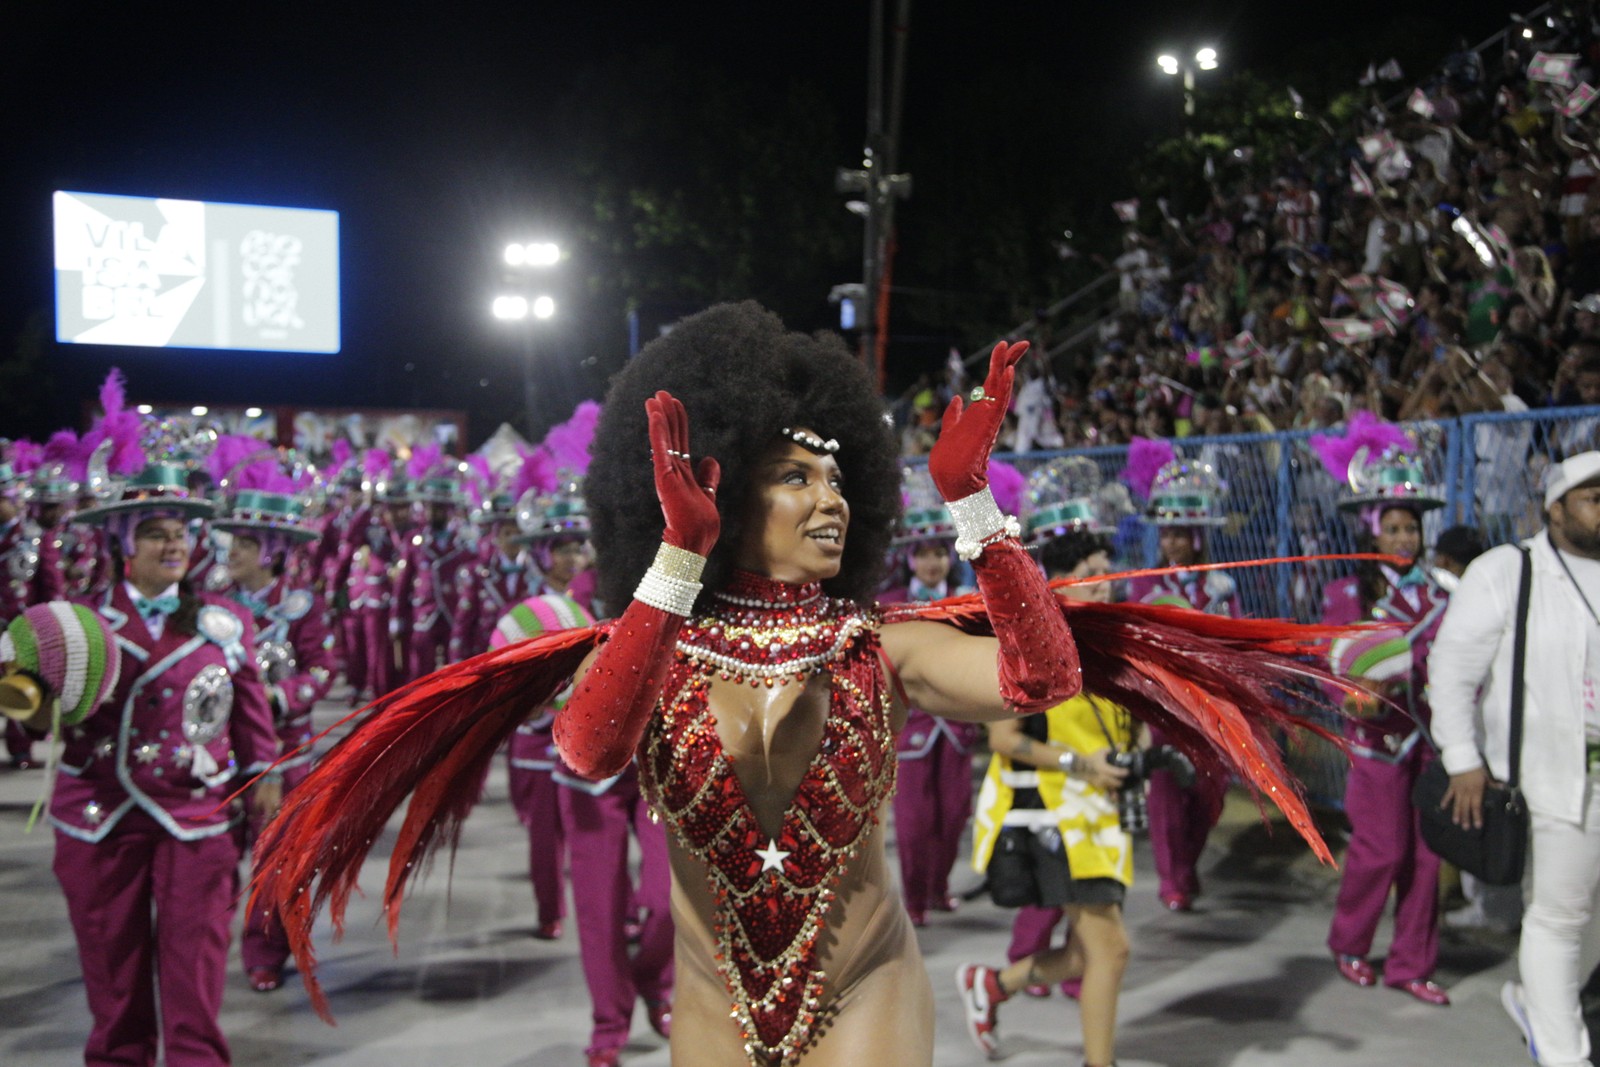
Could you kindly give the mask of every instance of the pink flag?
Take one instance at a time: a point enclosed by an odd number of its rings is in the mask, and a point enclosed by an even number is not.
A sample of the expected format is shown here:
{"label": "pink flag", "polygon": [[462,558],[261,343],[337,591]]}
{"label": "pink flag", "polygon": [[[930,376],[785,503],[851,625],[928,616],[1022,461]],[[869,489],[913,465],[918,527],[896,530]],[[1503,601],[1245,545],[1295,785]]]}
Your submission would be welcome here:
{"label": "pink flag", "polygon": [[1565,117],[1573,118],[1583,114],[1590,106],[1600,91],[1585,82],[1578,85],[1556,109]]}
{"label": "pink flag", "polygon": [[1399,81],[1403,79],[1403,73],[1397,59],[1391,58],[1376,70],[1376,75],[1379,80],[1390,81]]}
{"label": "pink flag", "polygon": [[1136,221],[1140,202],[1137,197],[1112,203],[1112,208],[1121,222],[1131,223]]}
{"label": "pink flag", "polygon": [[1243,360],[1267,354],[1250,331],[1246,330],[1231,339],[1223,341],[1223,348],[1226,355],[1233,361]]}
{"label": "pink flag", "polygon": [[1404,326],[1409,319],[1414,305],[1412,294],[1404,285],[1379,276],[1376,280],[1378,288],[1377,305],[1380,312],[1397,327]]}
{"label": "pink flag", "polygon": [[1408,109],[1424,118],[1432,118],[1435,113],[1435,107],[1424,92],[1419,88],[1414,89],[1407,102]]}
{"label": "pink flag", "polygon": [[1355,160],[1350,160],[1350,178],[1353,194],[1359,197],[1372,198],[1375,194],[1375,188],[1371,179]]}
{"label": "pink flag", "polygon": [[1395,138],[1387,130],[1381,130],[1374,133],[1361,137],[1358,142],[1364,156],[1368,162],[1374,161],[1393,151],[1396,146]]}
{"label": "pink flag", "polygon": [[1379,337],[1395,335],[1395,326],[1386,320],[1368,321],[1356,318],[1321,318],[1319,320],[1333,342],[1344,345],[1373,341]]}
{"label": "pink flag", "polygon": [[1569,87],[1573,85],[1578,58],[1577,54],[1537,52],[1530,63],[1526,74],[1530,81],[1539,81]]}

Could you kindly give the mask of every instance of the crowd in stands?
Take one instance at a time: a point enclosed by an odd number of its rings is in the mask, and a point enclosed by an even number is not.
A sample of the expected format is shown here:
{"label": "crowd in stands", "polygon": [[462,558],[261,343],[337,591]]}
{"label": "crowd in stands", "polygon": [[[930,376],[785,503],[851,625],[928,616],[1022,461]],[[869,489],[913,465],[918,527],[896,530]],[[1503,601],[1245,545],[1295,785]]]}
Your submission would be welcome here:
{"label": "crowd in stands", "polygon": [[[1090,345],[1046,357],[1054,341],[1042,316],[1003,446],[1015,451],[1125,444],[1136,435],[1163,438],[1333,427],[1359,409],[1398,421],[1600,403],[1600,153],[1596,148],[1600,108],[1580,110],[1587,85],[1600,82],[1600,19],[1583,3],[1581,13],[1514,21],[1501,44],[1450,55],[1434,72],[1386,104],[1374,85],[1368,109],[1341,130],[1310,115],[1327,132],[1320,146],[1289,159],[1255,158],[1257,178],[1242,176],[1238,167],[1209,167],[1211,202],[1185,219],[1144,211],[1144,225],[1130,224],[1112,267],[1120,277],[1119,305]],[[953,366],[939,385],[925,380],[907,395],[907,452],[926,452],[946,395],[961,384]],[[1564,454],[1595,446],[1593,420],[1559,448]],[[1539,54],[1577,58],[1554,72],[1534,63]]]}

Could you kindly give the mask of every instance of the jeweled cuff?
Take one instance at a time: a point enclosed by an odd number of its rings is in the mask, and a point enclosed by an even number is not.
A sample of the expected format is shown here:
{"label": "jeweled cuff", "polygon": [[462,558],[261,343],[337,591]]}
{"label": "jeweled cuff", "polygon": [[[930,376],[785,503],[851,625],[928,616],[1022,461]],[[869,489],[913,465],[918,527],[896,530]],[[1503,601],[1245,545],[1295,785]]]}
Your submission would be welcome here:
{"label": "jeweled cuff", "polygon": [[682,617],[689,617],[702,589],[700,580],[706,561],[704,557],[663,542],[659,547],[654,561],[641,580],[633,596],[642,603]]}
{"label": "jeweled cuff", "polygon": [[996,502],[989,487],[985,487],[977,492],[957,500],[946,502],[957,534],[955,548],[958,558],[971,562],[980,557],[987,546],[1007,537],[1020,537],[1021,527],[1018,518],[1004,515]]}

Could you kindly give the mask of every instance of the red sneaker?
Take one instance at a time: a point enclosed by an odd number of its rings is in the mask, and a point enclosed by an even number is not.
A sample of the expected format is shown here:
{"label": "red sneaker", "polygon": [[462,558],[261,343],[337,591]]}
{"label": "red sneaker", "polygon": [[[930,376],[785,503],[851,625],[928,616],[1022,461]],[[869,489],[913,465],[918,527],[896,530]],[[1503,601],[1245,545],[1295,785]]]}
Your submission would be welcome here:
{"label": "red sneaker", "polygon": [[586,1052],[587,1067],[619,1067],[620,1061],[620,1049],[609,1048],[607,1049],[594,1049]]}
{"label": "red sneaker", "polygon": [[563,928],[561,920],[555,920],[550,922],[540,923],[533,932],[532,936],[536,939],[543,940],[556,940],[561,937]]}
{"label": "red sneaker", "polygon": [[967,1030],[975,1045],[991,1059],[996,1053],[999,1045],[997,1029],[997,1006],[1009,998],[1000,987],[998,971],[979,964],[965,964],[958,967],[955,977],[958,993],[963,1006]]}

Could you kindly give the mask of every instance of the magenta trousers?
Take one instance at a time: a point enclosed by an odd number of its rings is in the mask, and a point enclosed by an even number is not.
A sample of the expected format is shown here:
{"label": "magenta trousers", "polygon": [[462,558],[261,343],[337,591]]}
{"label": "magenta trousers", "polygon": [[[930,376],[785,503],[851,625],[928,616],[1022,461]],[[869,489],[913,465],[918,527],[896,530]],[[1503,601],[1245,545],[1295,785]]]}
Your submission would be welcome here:
{"label": "magenta trousers", "polygon": [[1352,757],[1345,799],[1352,830],[1328,941],[1333,953],[1360,956],[1368,955],[1392,890],[1396,900],[1393,939],[1384,966],[1384,982],[1394,985],[1431,976],[1437,959],[1438,880],[1440,861],[1422,841],[1418,816],[1410,801],[1412,786],[1432,754],[1420,742],[1397,765],[1357,755]]}
{"label": "magenta trousers", "polygon": [[[282,968],[290,956],[290,947],[288,937],[275,907],[263,907],[258,904],[257,908],[247,912],[241,936],[241,950],[242,964],[246,974],[252,969],[259,967]],[[283,795],[286,799],[291,791],[310,774],[312,764],[305,764],[285,770],[283,776]],[[261,828],[253,819],[248,825],[246,845],[246,859],[252,855]],[[248,901],[248,891],[241,899]]]}
{"label": "magenta trousers", "polygon": [[[1194,898],[1201,890],[1197,867],[1209,834],[1219,820],[1229,782],[1227,778],[1198,775],[1191,789],[1180,788],[1169,771],[1157,771],[1150,776],[1148,793],[1149,833],[1158,880],[1158,892],[1163,898],[1179,895]],[[1169,743],[1168,737],[1159,728],[1151,727],[1153,744]]]}
{"label": "magenta trousers", "polygon": [[971,757],[940,736],[925,757],[899,761],[893,805],[902,889],[908,911],[922,913],[942,904],[948,895],[948,878],[959,855],[961,836],[972,814],[973,788]]}
{"label": "magenta trousers", "polygon": [[[509,770],[509,789],[511,801],[519,820],[527,830],[529,846],[529,871],[539,924],[544,925],[561,920],[565,915],[566,845],[558,794],[564,790],[553,780],[551,771],[513,766]],[[547,732],[531,735],[518,732],[510,741],[509,758],[514,759],[531,750],[548,750],[551,735]]]}
{"label": "magenta trousers", "polygon": [[223,997],[231,924],[238,887],[239,841],[233,832],[189,842],[177,840],[142,812],[132,811],[101,843],[90,844],[57,832],[53,870],[62,886],[77,944],[93,1024],[84,1053],[85,1067],[154,1067],[159,1043],[164,1046],[166,1067],[217,1067],[231,1063],[229,1048],[218,1022]]}
{"label": "magenta trousers", "polygon": [[[641,997],[648,1002],[670,1000],[673,977],[673,925],[669,909],[671,879],[664,826],[651,821],[635,775],[632,771],[598,797],[568,786],[558,788],[561,817],[568,845],[573,883],[582,889],[573,896],[582,965],[592,1004],[591,1050],[622,1048],[627,1039],[635,1001]],[[647,911],[640,937],[631,959],[624,925],[634,904]],[[641,861],[637,891],[632,887],[628,867],[629,831],[638,839]]]}

